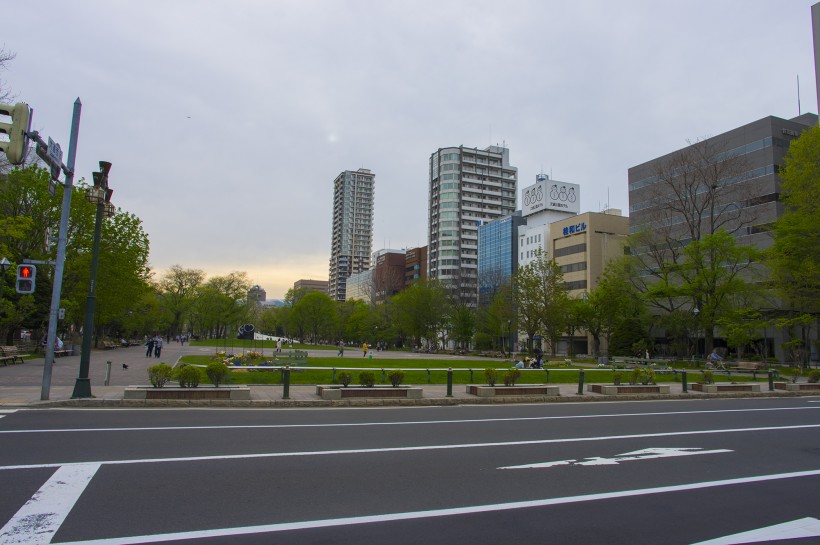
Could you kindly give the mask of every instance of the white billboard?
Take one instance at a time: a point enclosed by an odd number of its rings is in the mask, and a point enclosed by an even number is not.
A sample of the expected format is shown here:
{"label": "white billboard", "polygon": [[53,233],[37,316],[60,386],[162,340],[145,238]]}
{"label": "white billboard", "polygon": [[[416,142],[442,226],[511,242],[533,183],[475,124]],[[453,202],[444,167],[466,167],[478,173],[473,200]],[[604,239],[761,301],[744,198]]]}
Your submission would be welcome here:
{"label": "white billboard", "polygon": [[577,214],[580,213],[580,185],[568,183],[548,179],[544,176],[538,176],[536,183],[522,190],[522,213],[524,217],[543,210],[552,210]]}

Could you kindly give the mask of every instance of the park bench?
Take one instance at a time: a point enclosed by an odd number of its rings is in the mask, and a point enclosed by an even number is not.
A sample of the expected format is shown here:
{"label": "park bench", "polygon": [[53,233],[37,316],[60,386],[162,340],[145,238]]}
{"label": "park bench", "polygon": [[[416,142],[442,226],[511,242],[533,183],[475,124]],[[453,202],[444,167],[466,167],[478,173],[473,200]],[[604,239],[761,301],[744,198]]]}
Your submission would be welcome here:
{"label": "park bench", "polygon": [[742,372],[749,372],[753,373],[753,378],[757,379],[756,378],[756,373],[762,371],[760,362],[746,361],[737,361],[728,367],[729,372],[733,371]]}
{"label": "park bench", "polygon": [[19,360],[19,363],[24,363],[24,356],[27,356],[29,354],[21,354],[16,346],[0,346],[0,361],[2,361],[4,365],[7,365],[9,361],[13,364]]}
{"label": "park bench", "polygon": [[119,347],[120,345],[116,343],[109,341],[103,341],[103,348],[106,350],[114,349]]}

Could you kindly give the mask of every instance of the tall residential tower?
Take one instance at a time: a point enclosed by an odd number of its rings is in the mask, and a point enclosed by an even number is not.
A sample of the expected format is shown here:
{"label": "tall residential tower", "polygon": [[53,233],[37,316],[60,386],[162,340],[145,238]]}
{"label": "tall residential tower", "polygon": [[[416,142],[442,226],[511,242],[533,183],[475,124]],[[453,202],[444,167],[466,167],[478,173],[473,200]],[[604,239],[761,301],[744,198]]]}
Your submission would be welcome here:
{"label": "tall residential tower", "polygon": [[517,168],[509,165],[509,149],[497,146],[490,146],[482,150],[460,146],[439,149],[431,155],[429,167],[428,242],[428,268],[429,278],[439,280],[449,287],[462,303],[477,307],[478,297],[478,229],[480,225],[511,214],[515,211],[517,184]]}
{"label": "tall residential tower", "polygon": [[328,295],[335,300],[344,301],[346,297],[346,282],[349,275],[369,269],[370,257],[372,250],[373,226],[373,211],[375,176],[369,169],[359,169],[355,171],[345,171],[339,174],[334,181],[334,197],[331,254],[329,270]]}

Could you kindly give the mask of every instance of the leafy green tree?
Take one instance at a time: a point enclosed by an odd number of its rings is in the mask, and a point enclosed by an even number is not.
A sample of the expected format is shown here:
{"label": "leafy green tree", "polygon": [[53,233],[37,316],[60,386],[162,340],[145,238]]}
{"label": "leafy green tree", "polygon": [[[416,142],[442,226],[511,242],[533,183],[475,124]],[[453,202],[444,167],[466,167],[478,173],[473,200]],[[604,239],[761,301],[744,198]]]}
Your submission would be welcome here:
{"label": "leafy green tree", "polygon": [[194,304],[200,288],[204,281],[206,275],[202,270],[194,269],[185,269],[178,265],[174,265],[163,275],[158,284],[158,289],[162,310],[168,314],[169,335],[176,335],[180,333],[184,324],[184,319]]}
{"label": "leafy green tree", "polygon": [[450,330],[450,336],[456,344],[457,348],[468,348],[471,341],[476,330],[476,311],[470,306],[466,304],[457,304],[452,306],[448,319]]}
{"label": "leafy green tree", "polygon": [[[811,324],[816,325],[820,311],[820,182],[820,127],[814,126],[791,143],[784,166],[779,173],[782,180],[781,199],[786,207],[784,213],[773,225],[774,242],[768,254],[768,263],[775,286],[786,304],[788,315],[783,323],[788,328],[799,327],[798,341],[792,344],[802,344],[807,359]],[[814,327],[814,344],[818,344],[818,330]]]}
{"label": "leafy green tree", "polygon": [[421,346],[422,339],[426,340],[429,345],[435,346],[438,332],[443,329],[448,311],[448,302],[446,290],[438,283],[434,281],[429,281],[425,283],[417,283],[395,295],[389,301],[392,315],[398,328],[413,340],[414,346]]}
{"label": "leafy green tree", "polygon": [[551,354],[555,356],[557,349],[557,343],[565,329],[567,305],[569,301],[561,270],[554,259],[548,259],[546,253],[538,248],[535,260],[520,268],[515,276],[514,289],[514,298],[518,312],[520,326],[528,334],[528,350],[532,351],[532,339],[539,330],[549,340]]}
{"label": "leafy green tree", "polygon": [[314,344],[318,344],[322,339],[326,339],[332,334],[335,318],[335,306],[334,302],[326,293],[315,291],[310,291],[295,304],[293,308],[293,313],[294,317],[303,327],[305,332],[309,333],[311,339]]}

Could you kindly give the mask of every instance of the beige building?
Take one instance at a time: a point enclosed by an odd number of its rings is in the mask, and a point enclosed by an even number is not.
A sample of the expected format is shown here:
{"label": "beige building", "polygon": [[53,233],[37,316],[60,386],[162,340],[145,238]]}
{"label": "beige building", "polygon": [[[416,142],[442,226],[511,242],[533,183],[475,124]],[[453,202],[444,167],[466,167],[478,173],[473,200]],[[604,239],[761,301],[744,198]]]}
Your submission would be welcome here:
{"label": "beige building", "polygon": [[293,288],[296,289],[304,288],[315,291],[319,291],[327,294],[328,288],[328,281],[324,280],[306,279],[300,279],[295,282]]}
{"label": "beige building", "polygon": [[[551,223],[549,229],[548,257],[554,259],[561,268],[571,298],[579,298],[595,287],[607,263],[611,260],[624,255],[624,242],[629,230],[629,218],[622,216],[620,210],[610,209],[601,213],[589,212]],[[575,354],[590,353],[592,345],[591,337],[586,339],[581,335],[575,341]],[[566,338],[559,347],[559,352],[569,353]]]}

